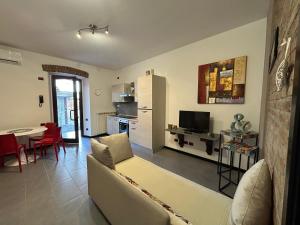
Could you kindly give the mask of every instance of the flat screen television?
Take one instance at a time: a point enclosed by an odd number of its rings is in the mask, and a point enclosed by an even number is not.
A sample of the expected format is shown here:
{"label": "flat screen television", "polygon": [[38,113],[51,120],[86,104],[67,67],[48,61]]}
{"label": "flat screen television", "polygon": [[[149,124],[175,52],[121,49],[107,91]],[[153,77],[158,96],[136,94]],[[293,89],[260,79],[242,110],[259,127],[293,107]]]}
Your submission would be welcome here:
{"label": "flat screen television", "polygon": [[180,111],[179,114],[179,127],[180,127],[192,132],[203,133],[208,133],[209,131],[210,116],[210,112],[206,112],[188,111]]}

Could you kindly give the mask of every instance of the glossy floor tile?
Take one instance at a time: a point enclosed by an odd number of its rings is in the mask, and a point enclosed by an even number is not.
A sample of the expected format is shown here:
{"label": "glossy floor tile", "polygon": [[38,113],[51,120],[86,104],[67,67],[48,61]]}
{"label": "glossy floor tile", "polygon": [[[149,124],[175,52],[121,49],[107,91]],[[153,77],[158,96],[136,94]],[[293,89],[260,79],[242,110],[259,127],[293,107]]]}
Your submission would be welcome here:
{"label": "glossy floor tile", "polygon": [[[66,155],[61,148],[59,155],[59,160],[57,163],[52,149],[48,149],[46,155],[35,164],[33,163],[23,166],[23,173],[19,173],[17,167],[10,167],[0,168],[0,225],[66,225],[105,225],[109,224],[101,212],[89,197],[88,195],[86,163],[86,155],[90,153],[90,140],[87,138],[82,138],[80,144],[76,145],[68,145]],[[132,145],[135,154],[148,160],[160,166],[200,184],[217,191],[218,177],[216,173],[216,165],[209,162],[173,151],[165,149],[154,155],[149,150],[136,145]]]}

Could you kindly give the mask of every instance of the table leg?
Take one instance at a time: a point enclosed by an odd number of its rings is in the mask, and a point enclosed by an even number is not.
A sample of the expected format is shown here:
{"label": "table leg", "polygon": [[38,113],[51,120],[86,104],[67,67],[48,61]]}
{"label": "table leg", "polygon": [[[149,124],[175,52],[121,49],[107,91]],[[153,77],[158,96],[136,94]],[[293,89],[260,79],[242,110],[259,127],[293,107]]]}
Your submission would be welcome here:
{"label": "table leg", "polygon": [[219,191],[221,191],[221,182],[222,172],[221,174],[222,168],[222,163],[223,149],[220,149],[220,158],[219,173]]}
{"label": "table leg", "polygon": [[221,150],[219,150],[218,155],[217,168],[217,174],[221,173],[220,172],[220,156],[221,152],[220,154]]}
{"label": "table leg", "polygon": [[238,184],[240,180],[240,176],[241,164],[241,158],[242,154],[239,154],[239,162],[238,173],[237,184]]}
{"label": "table leg", "polygon": [[220,133],[219,140],[219,148],[218,157],[217,172],[220,173],[220,161],[221,147],[221,137],[222,137]]}
{"label": "table leg", "polygon": [[230,182],[232,179],[232,175],[233,161],[234,160],[233,157],[233,153],[234,152],[230,151],[230,165],[229,178]]}
{"label": "table leg", "polygon": [[250,155],[248,155],[247,162],[247,171],[249,169],[250,163]]}

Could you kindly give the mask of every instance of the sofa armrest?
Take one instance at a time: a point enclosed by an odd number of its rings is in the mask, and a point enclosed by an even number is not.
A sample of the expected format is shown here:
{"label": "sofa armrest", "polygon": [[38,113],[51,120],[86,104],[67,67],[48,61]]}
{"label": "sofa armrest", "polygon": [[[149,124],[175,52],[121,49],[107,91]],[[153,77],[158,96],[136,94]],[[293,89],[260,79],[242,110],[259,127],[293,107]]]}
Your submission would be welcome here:
{"label": "sofa armrest", "polygon": [[170,225],[170,218],[167,212],[159,205],[154,202],[147,196],[138,190],[121,177],[95,159],[92,155],[87,155],[88,181],[88,188],[89,194],[101,210],[112,225],[154,225]]}

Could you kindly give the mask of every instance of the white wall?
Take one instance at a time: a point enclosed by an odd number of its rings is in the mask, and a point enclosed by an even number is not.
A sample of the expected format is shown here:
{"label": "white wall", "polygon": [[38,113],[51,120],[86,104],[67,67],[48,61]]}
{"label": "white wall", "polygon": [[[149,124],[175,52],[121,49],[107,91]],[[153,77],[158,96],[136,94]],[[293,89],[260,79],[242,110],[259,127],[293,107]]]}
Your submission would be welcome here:
{"label": "white wall", "polygon": [[[251,121],[254,130],[259,131],[260,106],[262,90],[266,28],[266,19],[263,19],[217,35],[188,45],[160,55],[139,63],[124,68],[117,72],[113,83],[128,82],[136,80],[138,76],[144,75],[146,70],[153,68],[157,75],[165,76],[167,81],[166,127],[168,123],[178,124],[179,114],[179,110],[209,111],[213,120],[213,128],[214,132],[218,132],[222,129],[228,129],[233,118],[233,115],[237,113],[243,113],[247,120]],[[244,55],[248,56],[247,75],[245,100],[245,104],[236,105],[214,104],[216,105],[201,104],[197,104],[198,65],[205,64]],[[216,159],[216,154],[209,156],[204,152],[205,146],[198,140],[192,140],[198,144],[194,147],[187,147],[181,148],[172,140],[175,138],[166,133],[166,146],[179,149],[208,158]],[[118,81],[116,76],[120,76]]]}
{"label": "white wall", "polygon": [[[100,120],[100,115],[97,113],[106,112],[114,112],[115,110],[112,103],[112,83],[114,78],[113,75],[113,71],[101,69],[98,69],[98,73],[102,75],[100,76],[92,76],[89,78],[90,84],[91,108],[90,106],[91,114],[91,120],[93,121],[91,125],[93,131],[91,135],[95,135],[107,132],[102,130],[99,122],[103,122],[103,120]],[[101,94],[98,96],[95,95],[95,90],[98,89],[101,91]],[[106,124],[106,119],[105,122]]]}
{"label": "white wall", "polygon": [[[90,75],[89,81],[84,83],[91,97],[84,95],[86,108],[90,107],[90,111],[86,110],[86,115],[91,117],[85,123],[89,130],[88,135],[95,135],[99,133],[99,117],[97,113],[114,111],[111,101],[111,87],[112,83],[130,82],[136,80],[138,76],[145,74],[146,70],[154,68],[157,75],[165,76],[167,80],[167,94],[166,123],[178,124],[178,113],[180,109],[203,111],[210,111],[214,120],[213,127],[215,132],[228,128],[234,114],[241,111],[253,125],[253,129],[259,131],[260,104],[261,100],[266,28],[266,18],[246,25],[188,45],[116,71],[107,70],[63,59],[21,50],[16,50],[21,52],[23,56],[22,66],[0,63],[0,130],[17,127],[30,126],[37,126],[43,121],[49,121],[51,118],[49,98],[49,89],[48,74],[42,70],[42,64],[53,64],[70,66],[87,71]],[[201,105],[197,104],[198,65],[235,57],[244,55],[248,55],[246,94],[245,104],[239,105]],[[209,156],[204,152],[205,146],[198,140],[192,140],[197,146],[180,148],[173,140],[174,138],[167,133],[165,145],[215,160],[217,155]],[[40,94],[44,95],[45,103],[42,108],[38,108],[38,98]],[[94,94],[96,89],[100,89],[102,93],[99,97]],[[42,81],[36,80],[38,76],[42,76],[46,79]],[[0,48],[7,48],[4,46],[0,46]],[[116,79],[118,75],[120,79]]]}
{"label": "white wall", "polygon": [[[1,45],[0,48],[16,50],[22,53],[23,59],[22,65],[16,65],[0,63],[0,130],[5,129],[28,126],[37,126],[42,122],[51,120],[50,93],[48,74],[47,72],[42,71],[42,64],[52,64],[69,66],[83,70],[89,73],[89,80],[83,84],[89,89],[90,98],[86,92],[84,98],[86,107],[90,106],[90,112],[87,108],[85,115],[90,120],[85,124],[89,130],[86,135],[95,135],[99,132],[97,124],[97,119],[96,112],[109,112],[114,110],[111,100],[111,90],[113,71],[107,70],[84,64],[80,64],[76,62],[31,52],[22,50],[9,48]],[[45,102],[42,108],[38,108],[38,95],[44,95]],[[100,89],[103,93],[99,96],[94,95],[95,89]],[[44,77],[44,82],[37,79],[38,75]]]}

